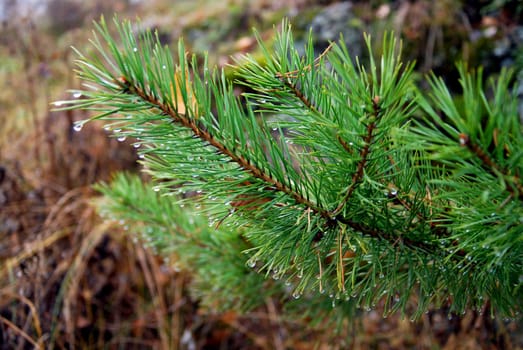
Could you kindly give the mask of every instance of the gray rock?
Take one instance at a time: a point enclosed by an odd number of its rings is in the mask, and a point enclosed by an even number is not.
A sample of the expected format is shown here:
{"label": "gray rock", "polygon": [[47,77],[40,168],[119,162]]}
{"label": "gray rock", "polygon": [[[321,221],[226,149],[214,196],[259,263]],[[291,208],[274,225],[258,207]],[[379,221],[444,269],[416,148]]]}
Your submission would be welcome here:
{"label": "gray rock", "polygon": [[363,49],[363,37],[361,27],[361,21],[356,17],[352,11],[353,6],[351,2],[339,2],[328,6],[314,17],[311,24],[312,31],[315,41],[315,47],[318,52],[322,52],[328,46],[331,41],[337,41],[340,37],[341,33],[349,51],[353,57],[362,55]]}

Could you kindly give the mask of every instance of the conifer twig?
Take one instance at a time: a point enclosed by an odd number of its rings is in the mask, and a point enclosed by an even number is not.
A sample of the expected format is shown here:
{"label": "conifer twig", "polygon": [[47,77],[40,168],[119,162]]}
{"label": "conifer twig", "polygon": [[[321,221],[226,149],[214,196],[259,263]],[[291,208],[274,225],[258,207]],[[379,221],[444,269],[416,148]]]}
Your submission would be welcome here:
{"label": "conifer twig", "polygon": [[320,65],[320,61],[330,50],[333,47],[334,43],[330,43],[328,47],[317,57],[315,59],[313,65],[308,65],[304,67],[300,70],[296,70],[289,72],[282,73],[277,71],[276,76],[285,86],[291,90],[296,97],[300,99],[305,106],[314,112],[318,112],[318,108],[313,104],[295,84],[290,81],[291,78],[295,79],[298,77],[298,73],[304,71],[308,71],[312,70],[312,66],[316,67]]}
{"label": "conifer twig", "polygon": [[495,176],[498,176],[498,174],[502,174],[506,178],[510,178],[511,176],[514,181],[513,184],[507,183],[506,187],[513,197],[522,200],[523,198],[523,184],[520,183],[520,178],[516,175],[510,175],[507,170],[498,165],[477,143],[473,142],[467,134],[461,133],[459,136],[459,141],[461,146],[466,147],[471,152],[478,158],[479,158],[489,171],[489,172]]}
{"label": "conifer twig", "polygon": [[179,113],[170,106],[163,103],[159,99],[136,86],[133,86],[126,78],[122,78],[116,81],[123,92],[137,95],[144,100],[158,108],[166,115],[172,118],[174,122],[178,123],[190,129],[193,134],[218,150],[222,154],[228,157],[242,168],[255,177],[271,185],[274,189],[290,195],[296,202],[310,208],[325,217],[328,217],[328,212],[306,198],[300,193],[271,176],[249,160],[242,156],[235,153],[214,137],[210,132],[206,130],[198,123],[196,119],[189,118],[186,114]]}
{"label": "conifer twig", "polygon": [[285,86],[292,91],[292,92],[297,98],[301,100],[304,105],[309,109],[314,112],[318,112],[318,108],[300,91],[296,85],[291,82],[287,76],[283,74],[278,72],[276,75],[284,85]]}
{"label": "conifer twig", "polygon": [[338,134],[336,137],[338,141],[346,152],[352,155],[354,152],[352,148],[351,148],[349,143],[348,143]]}
{"label": "conifer twig", "polygon": [[351,197],[354,191],[361,181],[363,177],[364,173],[364,169],[367,162],[370,151],[370,146],[372,142],[373,138],[373,133],[376,127],[376,120],[379,114],[379,96],[376,96],[373,100],[373,108],[374,112],[372,118],[373,120],[368,124],[366,129],[366,133],[363,139],[364,143],[364,146],[360,152],[360,159],[358,163],[357,168],[351,179],[351,183],[348,188],[346,193],[336,208],[332,211],[332,215],[334,216],[338,215]]}

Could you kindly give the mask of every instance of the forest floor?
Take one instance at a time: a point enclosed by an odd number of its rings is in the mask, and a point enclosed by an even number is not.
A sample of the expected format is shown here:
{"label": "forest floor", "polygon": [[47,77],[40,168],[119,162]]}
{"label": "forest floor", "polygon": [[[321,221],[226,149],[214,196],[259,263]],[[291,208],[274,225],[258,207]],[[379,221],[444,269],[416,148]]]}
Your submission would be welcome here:
{"label": "forest floor", "polygon": [[[489,315],[470,311],[463,315],[450,315],[444,310],[431,311],[415,322],[396,316],[383,319],[378,310],[363,312],[350,331],[338,333],[328,329],[288,320],[277,300],[267,300],[265,306],[246,314],[216,313],[201,309],[189,292],[191,277],[190,271],[178,271],[152,252],[129,238],[125,227],[100,219],[90,202],[99,195],[90,187],[97,182],[110,180],[117,171],[139,172],[136,151],[128,141],[119,142],[95,123],[89,124],[79,134],[73,131],[74,122],[88,117],[83,112],[53,112],[52,102],[70,97],[67,89],[78,88],[79,83],[74,74],[74,55],[71,45],[83,50],[91,36],[92,22],[102,13],[110,19],[115,11],[122,18],[140,17],[144,26],[157,28],[165,41],[171,43],[184,35],[191,51],[209,52],[214,64],[226,66],[233,54],[252,50],[256,44],[250,28],[257,27],[264,37],[270,37],[283,16],[289,16],[303,27],[309,15],[333,2],[297,0],[218,1],[200,0],[171,2],[167,1],[93,1],[86,5],[79,1],[49,0],[50,11],[39,17],[25,16],[22,8],[11,13],[5,4],[0,40],[0,349],[58,348],[105,349],[342,349],[523,349],[522,324],[514,321],[491,319]],[[457,10],[452,8],[434,9],[431,1],[414,1],[408,9],[393,1],[377,6],[356,2],[362,23],[386,22],[393,26],[401,16],[417,18],[421,23],[410,22],[401,29],[406,38],[415,43],[423,42],[432,28],[447,28],[445,12],[435,17],[429,14]],[[439,55],[425,56],[431,47],[411,51],[412,58],[423,57],[421,71],[436,68]],[[496,16],[475,19],[497,28],[509,26],[511,20],[501,9]],[[422,18],[431,18],[431,24],[424,23]],[[376,30],[383,24],[371,24]]]}

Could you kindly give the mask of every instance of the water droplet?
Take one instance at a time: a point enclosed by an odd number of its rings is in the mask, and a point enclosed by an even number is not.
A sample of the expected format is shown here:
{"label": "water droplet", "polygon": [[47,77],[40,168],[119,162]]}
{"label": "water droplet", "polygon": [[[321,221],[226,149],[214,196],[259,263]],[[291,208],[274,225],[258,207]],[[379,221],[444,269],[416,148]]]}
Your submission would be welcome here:
{"label": "water droplet", "polygon": [[134,47],[133,50],[135,52],[139,51],[138,50],[137,47]]}
{"label": "water droplet", "polygon": [[122,142],[126,140],[126,136],[121,136],[116,139],[120,142]]}
{"label": "water droplet", "polygon": [[82,96],[82,93],[80,92],[74,92],[73,95],[74,98],[78,98]]}
{"label": "water droplet", "polygon": [[273,127],[272,129],[273,131],[277,131],[279,129],[277,127]]}
{"label": "water droplet", "polygon": [[82,130],[83,126],[83,123],[75,123],[73,127],[74,131],[78,132]]}
{"label": "water droplet", "polygon": [[133,146],[134,148],[138,148],[142,145],[139,143],[134,143]]}
{"label": "water droplet", "polygon": [[118,128],[113,130],[115,131],[113,132],[118,133],[122,131],[120,130],[122,129]]}
{"label": "water droplet", "polygon": [[259,102],[262,104],[266,103],[266,100],[265,99],[261,99]]}
{"label": "water droplet", "polygon": [[247,262],[248,267],[253,268],[255,267],[257,262],[256,259],[249,259]]}
{"label": "water droplet", "polygon": [[139,153],[138,158],[143,159],[145,158],[145,155],[144,154],[140,154]]}
{"label": "water droplet", "polygon": [[353,146],[354,145],[353,142],[349,142],[349,146]]}
{"label": "water droplet", "polygon": [[54,106],[59,107],[63,105],[63,101],[57,101],[53,103]]}
{"label": "water droplet", "polygon": [[383,273],[380,273],[379,276],[380,279],[383,279],[385,277]]}
{"label": "water droplet", "polygon": [[154,186],[153,189],[153,191],[158,192],[160,191],[160,187],[158,186]]}
{"label": "water droplet", "polygon": [[162,65],[162,69],[166,70],[165,69],[167,68],[166,65]]}
{"label": "water droplet", "polygon": [[299,299],[301,297],[301,293],[300,293],[296,291],[292,294],[292,297],[295,299]]}

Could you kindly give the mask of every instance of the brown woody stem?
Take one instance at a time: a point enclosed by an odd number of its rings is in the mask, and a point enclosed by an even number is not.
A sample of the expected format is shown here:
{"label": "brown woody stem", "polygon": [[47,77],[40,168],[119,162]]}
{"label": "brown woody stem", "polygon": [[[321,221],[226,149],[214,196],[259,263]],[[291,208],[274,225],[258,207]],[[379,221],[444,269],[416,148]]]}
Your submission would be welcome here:
{"label": "brown woody stem", "polygon": [[[502,174],[505,182],[507,186],[506,187],[507,189],[514,198],[518,198],[523,201],[523,185],[517,175],[510,175],[508,171],[500,166],[477,144],[471,140],[468,135],[462,133],[459,136],[459,141],[462,146],[466,147],[471,152],[478,158],[482,161],[482,162],[487,168],[494,176],[498,176],[498,174]],[[512,178],[514,182],[510,181],[507,181],[507,178]]]}
{"label": "brown woody stem", "polygon": [[366,132],[365,136],[363,138],[364,146],[360,152],[360,159],[358,163],[357,168],[351,179],[351,183],[348,188],[344,196],[336,208],[332,211],[332,215],[334,216],[338,215],[351,197],[354,191],[361,181],[363,177],[365,168],[368,158],[370,151],[370,146],[372,142],[373,138],[373,133],[376,127],[376,120],[378,116],[379,112],[379,97],[375,97],[373,100],[373,108],[374,112],[372,117],[373,121],[367,125]]}
{"label": "brown woody stem", "polygon": [[174,122],[191,129],[192,133],[210,145],[217,149],[218,152],[228,157],[253,176],[269,184],[277,190],[285,193],[289,195],[298,203],[308,207],[317,212],[323,216],[327,216],[328,212],[319,207],[301,194],[268,174],[244,157],[235,153],[218,140],[214,138],[212,134],[200,126],[196,119],[190,118],[174,109],[170,106],[162,102],[154,96],[139,88],[130,84],[126,79],[122,81],[118,81],[123,91],[138,95],[142,99],[153,105],[164,113],[172,118]]}

